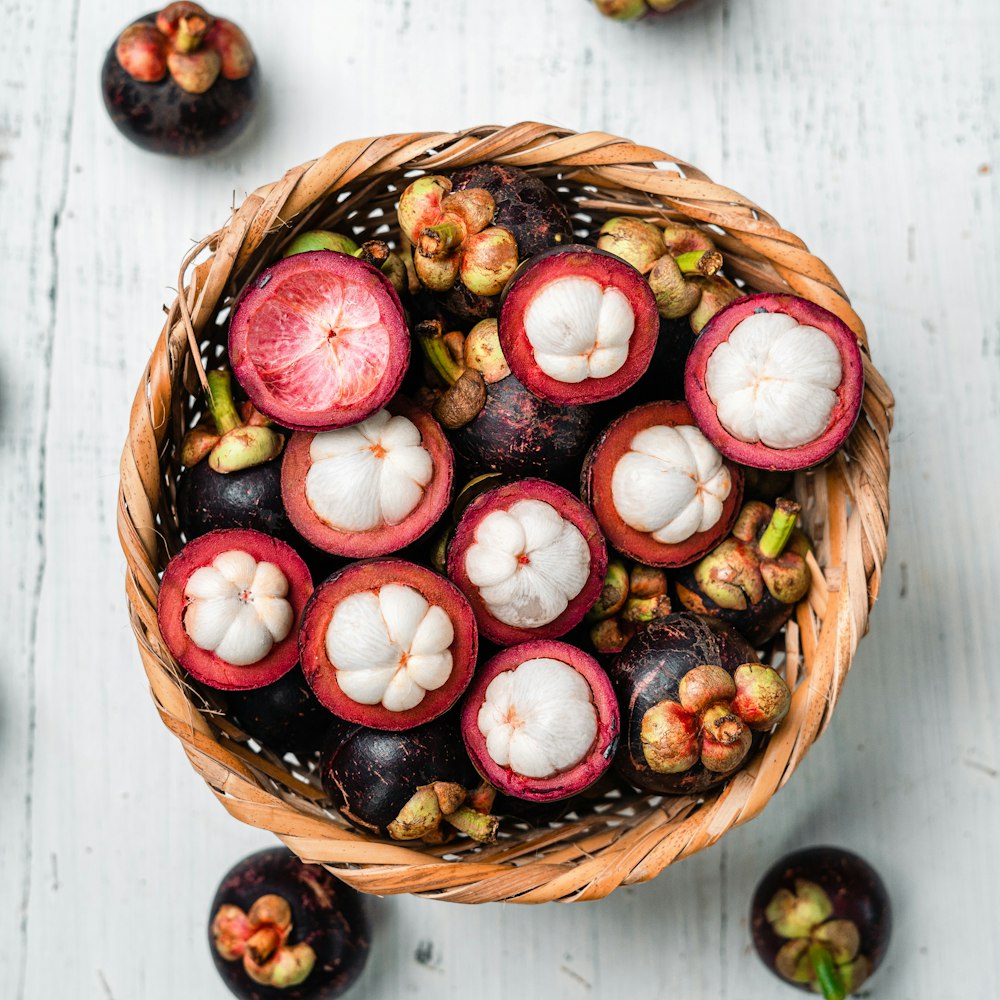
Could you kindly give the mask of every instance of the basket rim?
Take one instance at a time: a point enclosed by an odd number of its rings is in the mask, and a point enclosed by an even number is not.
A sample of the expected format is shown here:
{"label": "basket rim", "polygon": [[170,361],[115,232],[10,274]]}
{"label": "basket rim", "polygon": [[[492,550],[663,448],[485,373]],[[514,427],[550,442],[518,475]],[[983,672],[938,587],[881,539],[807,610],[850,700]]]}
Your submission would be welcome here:
{"label": "basket rim", "polygon": [[[602,132],[581,133],[532,121],[507,127],[487,125],[456,132],[409,133],[346,141],[250,193],[224,226],[201,241],[183,258],[176,297],[138,385],[122,455],[117,526],[127,564],[126,589],[130,619],[158,714],[224,807],[240,821],[272,832],[304,860],[322,863],[355,888],[380,894],[406,892],[462,902],[506,900],[526,903],[599,899],[619,886],[649,880],[670,864],[715,842],[730,828],[757,816],[827,725],[879,589],[888,529],[889,434],[893,415],[893,395],[871,361],[865,328],[833,273],[773,217],[737,192],[717,185],[695,167],[660,150]],[[587,210],[667,217],[673,213],[722,231],[714,234],[729,272],[758,290],[791,291],[829,308],[853,330],[863,350],[866,380],[863,413],[844,453],[796,484],[807,492],[823,532],[824,569],[812,558],[813,588],[790,625],[789,675],[796,726],[783,724],[749,766],[719,790],[698,802],[669,799],[653,806],[632,825],[591,817],[537,835],[527,846],[517,839],[450,860],[432,852],[370,838],[339,825],[305,796],[296,804],[276,792],[267,761],[218,736],[189,698],[157,628],[156,600],[165,544],[156,519],[165,506],[163,469],[187,361],[200,365],[199,337],[236,276],[247,270],[263,247],[325,200],[346,189],[354,197],[408,171],[444,171],[486,160],[551,173],[594,194],[580,203]],[[794,685],[807,669],[810,683]]]}

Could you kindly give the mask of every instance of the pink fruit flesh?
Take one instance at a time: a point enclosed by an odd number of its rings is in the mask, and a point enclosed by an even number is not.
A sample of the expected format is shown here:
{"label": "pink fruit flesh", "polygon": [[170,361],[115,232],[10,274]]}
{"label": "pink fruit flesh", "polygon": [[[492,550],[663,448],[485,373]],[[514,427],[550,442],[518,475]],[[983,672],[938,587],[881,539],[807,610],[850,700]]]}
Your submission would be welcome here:
{"label": "pink fruit flesh", "polygon": [[[475,668],[478,646],[478,632],[469,604],[458,589],[449,581],[424,567],[398,559],[379,559],[354,563],[334,575],[318,587],[303,616],[299,634],[299,649],[303,672],[316,697],[335,715],[350,722],[376,729],[396,731],[408,729],[439,717],[455,703],[467,687]],[[367,593],[379,594],[388,584],[414,589],[430,606],[441,608],[451,621],[453,636],[450,646],[451,672],[442,686],[425,691],[420,701],[412,708],[394,711],[381,703],[363,704],[347,694],[338,681],[339,670],[328,654],[328,630],[339,605],[356,595]],[[408,652],[405,648],[396,663],[397,668],[406,668]],[[398,622],[385,621],[386,630],[396,629]],[[359,628],[357,636],[359,642],[365,642],[367,638]]]}
{"label": "pink fruit flesh", "polygon": [[348,255],[315,250],[285,258],[261,273],[237,305],[230,330],[229,345],[232,366],[236,376],[258,410],[287,427],[304,430],[324,430],[359,422],[385,405],[398,389],[409,359],[409,334],[398,298],[389,281],[378,270]]}
{"label": "pink fruit flesh", "polygon": [[[826,460],[844,443],[859,416],[863,400],[864,384],[863,358],[856,336],[839,317],[810,301],[790,295],[764,293],[741,298],[719,311],[700,334],[690,353],[685,368],[685,396],[699,427],[721,453],[735,461],[750,467],[778,471],[810,468]],[[842,371],[840,384],[834,389],[836,400],[824,430],[808,443],[786,448],[770,447],[761,441],[743,440],[733,434],[720,420],[717,402],[712,399],[707,386],[707,370],[712,355],[720,345],[726,342],[741,323],[758,313],[780,313],[791,317],[801,325],[814,327],[827,335],[839,353]]]}
{"label": "pink fruit flesh", "polygon": [[186,593],[187,584],[197,570],[212,565],[214,560],[224,552],[245,552],[258,562],[271,562],[284,574],[288,585],[287,601],[291,606],[295,624],[299,621],[313,589],[309,570],[295,551],[285,543],[257,531],[246,529],[220,529],[191,540],[169,563],[161,581],[158,602],[158,620],[161,633],[172,655],[196,679],[213,688],[228,690],[249,690],[259,688],[278,680],[294,667],[298,659],[297,629],[294,623],[283,640],[275,643],[265,657],[249,665],[235,666],[196,644],[185,627],[185,615],[191,602]]}
{"label": "pink fruit flesh", "polygon": [[[562,799],[583,791],[597,780],[608,769],[618,741],[619,729],[619,713],[613,690],[605,672],[592,657],[568,643],[548,640],[534,640],[502,651],[480,668],[463,703],[462,714],[463,736],[471,759],[483,777],[503,793],[522,800],[541,802]],[[499,765],[492,757],[479,723],[479,715],[491,683],[498,676],[535,659],[551,659],[572,667],[588,684],[597,719],[597,736],[583,758],[569,768],[546,777],[527,777],[506,766]]]}

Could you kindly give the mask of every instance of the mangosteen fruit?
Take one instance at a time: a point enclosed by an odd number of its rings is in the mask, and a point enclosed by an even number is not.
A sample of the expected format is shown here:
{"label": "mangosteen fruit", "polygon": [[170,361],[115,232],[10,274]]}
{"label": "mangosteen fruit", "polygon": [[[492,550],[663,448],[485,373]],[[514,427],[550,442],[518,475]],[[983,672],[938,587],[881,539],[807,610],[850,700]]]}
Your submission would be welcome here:
{"label": "mangosteen fruit", "polygon": [[685,396],[699,427],[723,455],[742,464],[762,469],[795,470],[814,466],[829,458],[846,439],[860,414],[864,385],[862,354],[856,336],[836,315],[810,301],[791,295],[765,293],[741,298],[719,311],[706,326],[688,356],[685,374]]}
{"label": "mangosteen fruit", "polygon": [[405,730],[444,714],[467,688],[475,668],[479,636],[469,602],[449,580],[426,568],[400,559],[380,559],[352,563],[319,585],[302,618],[299,643],[303,673],[320,702],[341,719],[378,729]]}
{"label": "mangosteen fruit", "polygon": [[158,622],[163,639],[174,658],[196,679],[216,689],[247,690],[264,686],[277,680],[293,668],[298,660],[297,625],[313,589],[310,573],[302,558],[286,543],[251,529],[223,529],[207,533],[191,541],[169,562],[161,580],[158,601]]}
{"label": "mangosteen fruit", "polygon": [[462,706],[462,730],[467,750],[479,773],[502,793],[513,798],[542,802],[563,799],[585,790],[608,770],[617,745],[619,732],[619,712],[608,676],[592,657],[568,643],[536,639],[501,651],[480,668]]}
{"label": "mangosteen fruit", "polygon": [[726,461],[695,424],[690,411],[683,402],[653,402],[634,408],[615,420],[596,440],[585,460],[582,477],[582,496],[589,503],[611,546],[641,563],[657,567],[675,567],[696,561],[724,538],[738,514],[742,491],[742,472],[735,463]]}
{"label": "mangosteen fruit", "polygon": [[125,29],[108,52],[102,68],[102,90],[106,109],[119,132],[144,149],[183,156],[213,152],[227,145],[244,132],[255,111],[259,81],[256,59],[245,34],[233,22],[212,16],[196,3],[173,2],[158,13],[147,14]]}
{"label": "mangosteen fruit", "polygon": [[622,21],[634,21],[662,14],[672,13],[694,2],[694,0],[593,0],[599,12],[612,19]]}
{"label": "mangosteen fruit", "polygon": [[443,432],[432,416],[398,396],[385,407],[358,424],[319,432],[296,431],[288,444],[282,465],[281,484],[285,507],[296,530],[314,546],[334,554],[356,558],[382,555],[404,549],[431,528],[446,510],[451,498],[454,457]]}
{"label": "mangosteen fruit", "polygon": [[447,573],[469,599],[482,635],[499,644],[508,645],[528,640],[562,636],[580,622],[601,593],[607,565],[607,551],[602,533],[591,511],[566,489],[540,479],[523,479],[490,490],[476,498],[464,511],[448,547]]}
{"label": "mangosteen fruit", "polygon": [[540,253],[524,266],[504,291],[498,325],[501,348],[511,370],[524,386],[541,398],[558,405],[599,402],[617,396],[637,382],[651,362],[659,330],[659,315],[651,288],[636,269],[613,254],[582,245],[573,245]]}
{"label": "mangosteen fruit", "polygon": [[300,667],[297,666],[276,681],[255,690],[230,692],[226,700],[227,712],[236,724],[264,747],[280,754],[290,752],[302,759],[320,750],[331,723],[331,714],[316,698],[304,677]]}
{"label": "mangosteen fruit", "polygon": [[796,526],[800,505],[793,500],[778,498],[773,509],[759,500],[745,504],[734,524],[730,536],[696,564],[678,571],[673,582],[678,600],[689,611],[723,620],[737,628],[755,647],[761,646],[774,636],[790,618],[796,605],[809,592],[811,573],[806,557],[811,549],[809,538]]}
{"label": "mangosteen fruit", "polygon": [[410,338],[400,301],[389,279],[374,267],[347,254],[320,250],[292,255],[261,271],[236,304],[229,332],[229,356],[235,376],[256,408],[283,426],[308,431],[328,430],[358,423],[384,407],[398,390],[409,362]]}
{"label": "mangosteen fruit", "polygon": [[889,942],[892,918],[890,901],[882,879],[864,859],[844,849],[823,846],[795,851],[776,862],[766,873],[755,890],[750,913],[751,932],[759,957],[778,977],[807,991],[821,993],[825,1000],[843,1000],[861,987],[883,960]]}
{"label": "mangosteen fruit", "polygon": [[332,726],[320,759],[320,775],[325,790],[346,820],[367,833],[399,840],[444,841],[456,830],[484,843],[495,840],[499,820],[489,812],[494,795],[481,796],[477,775],[464,749],[455,713],[450,714],[404,732],[393,732],[339,722]]}
{"label": "mangosteen fruit", "polygon": [[265,1000],[279,996],[288,1000],[332,1000],[346,991],[358,978],[366,962],[370,944],[370,930],[360,895],[319,865],[303,864],[289,849],[278,847],[257,852],[243,859],[226,874],[213,899],[208,931],[211,954],[218,973],[232,993],[243,1000]]}
{"label": "mangosteen fruit", "polygon": [[774,669],[759,662],[753,647],[728,624],[686,613],[678,613],[653,622],[637,633],[611,665],[610,675],[621,712],[623,737],[614,764],[618,773],[631,784],[647,792],[674,794],[698,794],[729,779],[745,762],[766,733],[787,714],[791,697],[785,681]]}

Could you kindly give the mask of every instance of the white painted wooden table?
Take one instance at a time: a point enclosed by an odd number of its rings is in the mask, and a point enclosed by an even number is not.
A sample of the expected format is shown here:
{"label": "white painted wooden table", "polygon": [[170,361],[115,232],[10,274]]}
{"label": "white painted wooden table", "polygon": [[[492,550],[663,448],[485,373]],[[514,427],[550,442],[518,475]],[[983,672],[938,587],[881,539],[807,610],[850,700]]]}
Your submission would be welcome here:
{"label": "white painted wooden table", "polygon": [[894,944],[870,994],[888,1000],[997,996],[997,921],[1000,596],[996,515],[1000,485],[1000,130],[1000,8],[994,0],[711,0],[668,23],[624,27],[603,21],[581,0],[230,0],[224,12],[238,18],[255,42],[267,85],[258,129],[234,151],[198,163],[163,160],[129,146],[106,120],[96,82],[105,47],[137,11],[128,0],[5,0],[0,48],[0,882],[0,997],[123,1000],[226,997],[205,945],[206,912],[217,879],[232,862],[271,839],[230,819],[195,775],[153,711],[124,610],[123,561],[114,532],[117,465],[134,387],[159,330],[181,255],[251,189],[344,138],[527,119],[614,132],[673,151],[765,206],[834,267],[868,325],[875,360],[897,393],[890,559],[879,604],[832,727],[762,817],[647,885],[590,905],[464,908],[410,898],[376,901],[373,958],[353,997],[766,998],[789,995],[750,954],[745,914],[756,877],[782,851],[820,841],[853,847],[881,869],[897,906]]}

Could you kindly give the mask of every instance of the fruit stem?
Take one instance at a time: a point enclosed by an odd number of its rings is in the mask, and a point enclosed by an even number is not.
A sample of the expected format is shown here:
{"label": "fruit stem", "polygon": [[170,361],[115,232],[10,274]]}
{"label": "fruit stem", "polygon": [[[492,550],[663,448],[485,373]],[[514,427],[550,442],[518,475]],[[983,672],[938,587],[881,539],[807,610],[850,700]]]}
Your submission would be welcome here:
{"label": "fruit stem", "polygon": [[466,236],[466,227],[459,221],[446,218],[435,225],[425,227],[420,234],[418,250],[421,255],[432,258],[440,258],[448,256],[462,243]]}
{"label": "fruit stem", "polygon": [[464,806],[444,817],[447,822],[458,830],[478,842],[490,844],[495,842],[499,825],[499,817],[481,813],[468,806]]}
{"label": "fruit stem", "polygon": [[677,265],[683,274],[713,275],[720,270],[723,264],[722,255],[717,251],[711,250],[693,251],[681,254],[675,258]]}
{"label": "fruit stem", "polygon": [[212,371],[207,374],[208,386],[206,401],[216,425],[217,434],[221,436],[238,427],[242,426],[242,421],[235,406],[232,390],[232,381],[230,372],[225,369]]}
{"label": "fruit stem", "polygon": [[809,947],[809,957],[817,976],[817,982],[825,1000],[845,1000],[846,992],[840,975],[834,963],[832,955],[826,948],[821,945],[814,943]]}
{"label": "fruit stem", "polygon": [[796,525],[800,506],[797,502],[779,497],[775,503],[775,508],[769,523],[758,544],[758,548],[762,556],[767,559],[775,559],[783,552]]}
{"label": "fruit stem", "polygon": [[419,345],[430,363],[437,372],[449,385],[453,385],[460,377],[465,369],[462,365],[458,364],[450,353],[443,337],[440,323],[432,320],[417,324],[415,331]]}
{"label": "fruit stem", "polygon": [[208,28],[207,20],[199,15],[193,14],[187,17],[181,17],[178,22],[176,35],[173,44],[175,50],[181,53],[187,53],[195,51],[200,45]]}

